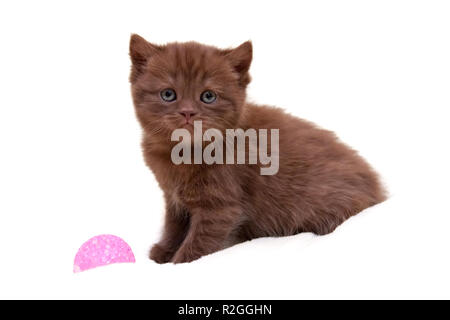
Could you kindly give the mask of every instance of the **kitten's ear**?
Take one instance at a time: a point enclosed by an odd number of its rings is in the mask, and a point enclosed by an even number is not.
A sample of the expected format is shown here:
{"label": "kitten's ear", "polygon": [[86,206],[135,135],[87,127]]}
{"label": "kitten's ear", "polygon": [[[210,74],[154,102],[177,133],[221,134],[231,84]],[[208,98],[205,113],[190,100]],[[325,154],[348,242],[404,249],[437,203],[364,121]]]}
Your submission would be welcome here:
{"label": "kitten's ear", "polygon": [[228,58],[236,72],[238,72],[240,76],[240,84],[245,87],[250,81],[250,77],[248,73],[252,59],[252,45],[251,41],[247,41],[234,49],[224,50],[225,56]]}
{"label": "kitten's ear", "polygon": [[130,57],[132,62],[132,68],[130,78],[131,83],[141,74],[142,74],[149,58],[157,52],[162,50],[162,47],[155,45],[150,43],[140,36],[136,34],[132,34],[130,39],[129,52]]}

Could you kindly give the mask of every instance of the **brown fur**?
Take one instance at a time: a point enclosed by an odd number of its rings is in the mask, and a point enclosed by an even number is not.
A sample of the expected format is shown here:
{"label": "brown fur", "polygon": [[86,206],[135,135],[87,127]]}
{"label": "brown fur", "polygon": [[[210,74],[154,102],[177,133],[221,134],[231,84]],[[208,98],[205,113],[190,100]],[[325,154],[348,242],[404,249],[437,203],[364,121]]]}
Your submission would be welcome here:
{"label": "brown fur", "polygon": [[[161,241],[154,245],[149,257],[159,263],[172,262],[176,263],[189,262],[234,244],[258,237],[292,235],[303,231],[323,235],[331,232],[346,219],[366,208],[384,200],[385,196],[376,173],[356,152],[340,142],[332,132],[321,129],[310,123],[287,114],[280,109],[245,102],[246,87],[250,80],[248,72],[252,57],[252,47],[249,41],[232,50],[222,50],[192,42],[188,43],[172,43],[162,46],[152,45],[138,35],[132,35],[130,45],[132,68],[130,78],[137,117],[143,129],[143,150],[146,163],[153,172],[164,193],[166,205],[165,225]],[[189,110],[195,113],[192,120],[202,120],[204,128],[217,128],[223,132],[226,128],[279,129],[279,144],[280,156],[279,172],[275,175],[260,175],[259,165],[203,165],[173,164],[170,155],[174,142],[170,141],[171,131],[182,126],[186,120],[179,110]],[[214,105],[205,105],[199,99],[201,92],[207,89],[217,92],[218,98]],[[166,88],[174,88],[178,99],[170,104],[160,98],[160,91]]]}

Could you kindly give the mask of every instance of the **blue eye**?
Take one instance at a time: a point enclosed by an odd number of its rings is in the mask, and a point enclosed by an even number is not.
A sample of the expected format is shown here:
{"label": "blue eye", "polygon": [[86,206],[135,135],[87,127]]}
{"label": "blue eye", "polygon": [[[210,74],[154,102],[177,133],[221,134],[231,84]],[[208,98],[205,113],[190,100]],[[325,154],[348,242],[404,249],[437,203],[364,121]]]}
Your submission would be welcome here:
{"label": "blue eye", "polygon": [[213,91],[209,90],[207,90],[202,93],[200,98],[203,103],[209,104],[215,101],[216,99],[216,95]]}
{"label": "blue eye", "polygon": [[160,94],[162,99],[167,102],[171,102],[175,100],[176,100],[176,94],[174,90],[172,89],[163,89]]}

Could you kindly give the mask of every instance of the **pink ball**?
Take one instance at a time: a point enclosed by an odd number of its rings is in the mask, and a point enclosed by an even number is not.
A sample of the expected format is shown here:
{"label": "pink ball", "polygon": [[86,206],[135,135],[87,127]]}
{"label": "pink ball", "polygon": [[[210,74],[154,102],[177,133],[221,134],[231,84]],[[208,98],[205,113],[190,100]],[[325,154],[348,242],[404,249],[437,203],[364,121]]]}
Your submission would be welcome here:
{"label": "pink ball", "polygon": [[75,257],[73,272],[79,272],[100,266],[116,263],[135,263],[135,258],[133,252],[127,243],[119,237],[112,235],[99,235],[90,239],[83,244],[78,251]]}

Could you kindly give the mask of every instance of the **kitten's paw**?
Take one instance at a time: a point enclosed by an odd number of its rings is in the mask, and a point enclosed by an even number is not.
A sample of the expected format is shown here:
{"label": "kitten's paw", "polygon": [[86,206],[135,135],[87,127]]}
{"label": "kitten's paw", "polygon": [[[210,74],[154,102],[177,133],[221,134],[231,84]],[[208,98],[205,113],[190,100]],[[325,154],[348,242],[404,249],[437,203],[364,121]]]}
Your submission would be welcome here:
{"label": "kitten's paw", "polygon": [[150,256],[149,254],[150,259],[160,264],[169,262],[172,258],[174,254],[175,253],[171,250],[170,250],[159,244],[155,244],[150,251]]}
{"label": "kitten's paw", "polygon": [[192,254],[188,254],[188,253],[182,250],[179,250],[173,257],[171,260],[171,262],[175,264],[182,263],[187,263],[198,259],[201,257]]}

